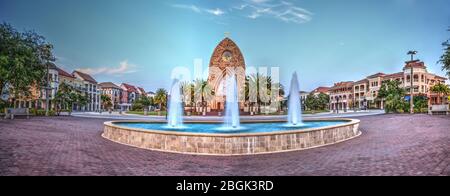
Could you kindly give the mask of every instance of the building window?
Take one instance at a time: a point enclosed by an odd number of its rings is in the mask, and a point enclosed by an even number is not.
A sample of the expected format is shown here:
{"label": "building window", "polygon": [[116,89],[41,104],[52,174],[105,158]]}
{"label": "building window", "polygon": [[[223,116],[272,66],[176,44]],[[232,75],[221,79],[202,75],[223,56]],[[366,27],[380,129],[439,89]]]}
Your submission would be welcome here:
{"label": "building window", "polygon": [[418,75],[414,75],[414,82],[419,82],[419,76]]}

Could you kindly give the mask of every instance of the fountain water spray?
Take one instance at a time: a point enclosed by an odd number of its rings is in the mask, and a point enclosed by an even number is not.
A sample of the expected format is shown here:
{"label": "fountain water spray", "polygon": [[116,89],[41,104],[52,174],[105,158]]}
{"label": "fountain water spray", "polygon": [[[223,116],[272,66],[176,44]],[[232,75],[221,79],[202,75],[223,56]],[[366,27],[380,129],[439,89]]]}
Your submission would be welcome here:
{"label": "fountain water spray", "polygon": [[229,76],[227,80],[226,93],[226,105],[225,128],[230,129],[235,129],[239,128],[240,124],[239,113],[238,91],[236,77],[234,74],[230,77]]}
{"label": "fountain water spray", "polygon": [[171,89],[170,94],[170,98],[168,114],[168,126],[172,128],[181,128],[183,124],[183,114],[181,96],[181,88],[180,82],[178,79],[174,79]]}
{"label": "fountain water spray", "polygon": [[289,99],[288,102],[288,122],[290,126],[299,126],[303,125],[302,117],[302,113],[301,102],[299,94],[299,86],[297,74],[298,73],[294,72],[291,82]]}

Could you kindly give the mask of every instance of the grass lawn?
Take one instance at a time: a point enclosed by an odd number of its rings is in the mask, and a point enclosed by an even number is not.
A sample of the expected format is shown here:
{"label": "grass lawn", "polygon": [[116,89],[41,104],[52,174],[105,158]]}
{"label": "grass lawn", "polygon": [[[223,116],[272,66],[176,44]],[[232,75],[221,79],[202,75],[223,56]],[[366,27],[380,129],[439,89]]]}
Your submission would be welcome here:
{"label": "grass lawn", "polygon": [[304,114],[315,114],[322,113],[331,112],[328,110],[308,110],[306,111],[301,112]]}
{"label": "grass lawn", "polygon": [[[142,115],[144,115],[144,111],[129,111],[125,113],[129,114]],[[158,112],[153,111],[149,111],[148,114],[150,116],[158,116]],[[166,111],[162,111],[161,114],[161,116],[165,116],[166,115]]]}

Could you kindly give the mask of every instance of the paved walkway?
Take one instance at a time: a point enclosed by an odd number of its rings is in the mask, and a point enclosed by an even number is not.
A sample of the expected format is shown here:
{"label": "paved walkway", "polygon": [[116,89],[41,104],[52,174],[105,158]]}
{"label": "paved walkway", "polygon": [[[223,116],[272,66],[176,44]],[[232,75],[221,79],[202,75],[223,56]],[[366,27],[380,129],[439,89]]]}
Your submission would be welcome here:
{"label": "paved walkway", "polygon": [[19,119],[15,120],[0,120],[0,175],[238,175],[242,176],[255,175],[439,175],[450,176],[450,116],[406,115],[377,115],[373,116],[357,117],[362,120],[361,127],[363,135],[355,139],[334,145],[302,151],[265,155],[233,157],[216,157],[185,155],[157,152],[130,147],[107,141],[100,136],[105,119],[68,117]]}

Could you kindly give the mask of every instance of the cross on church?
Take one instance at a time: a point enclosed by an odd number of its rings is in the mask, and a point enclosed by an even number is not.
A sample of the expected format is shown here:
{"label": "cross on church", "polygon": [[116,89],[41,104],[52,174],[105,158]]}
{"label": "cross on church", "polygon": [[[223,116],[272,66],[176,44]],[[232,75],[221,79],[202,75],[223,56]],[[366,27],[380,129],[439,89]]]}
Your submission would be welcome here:
{"label": "cross on church", "polygon": [[229,38],[231,34],[230,32],[225,32],[224,34],[226,38]]}

